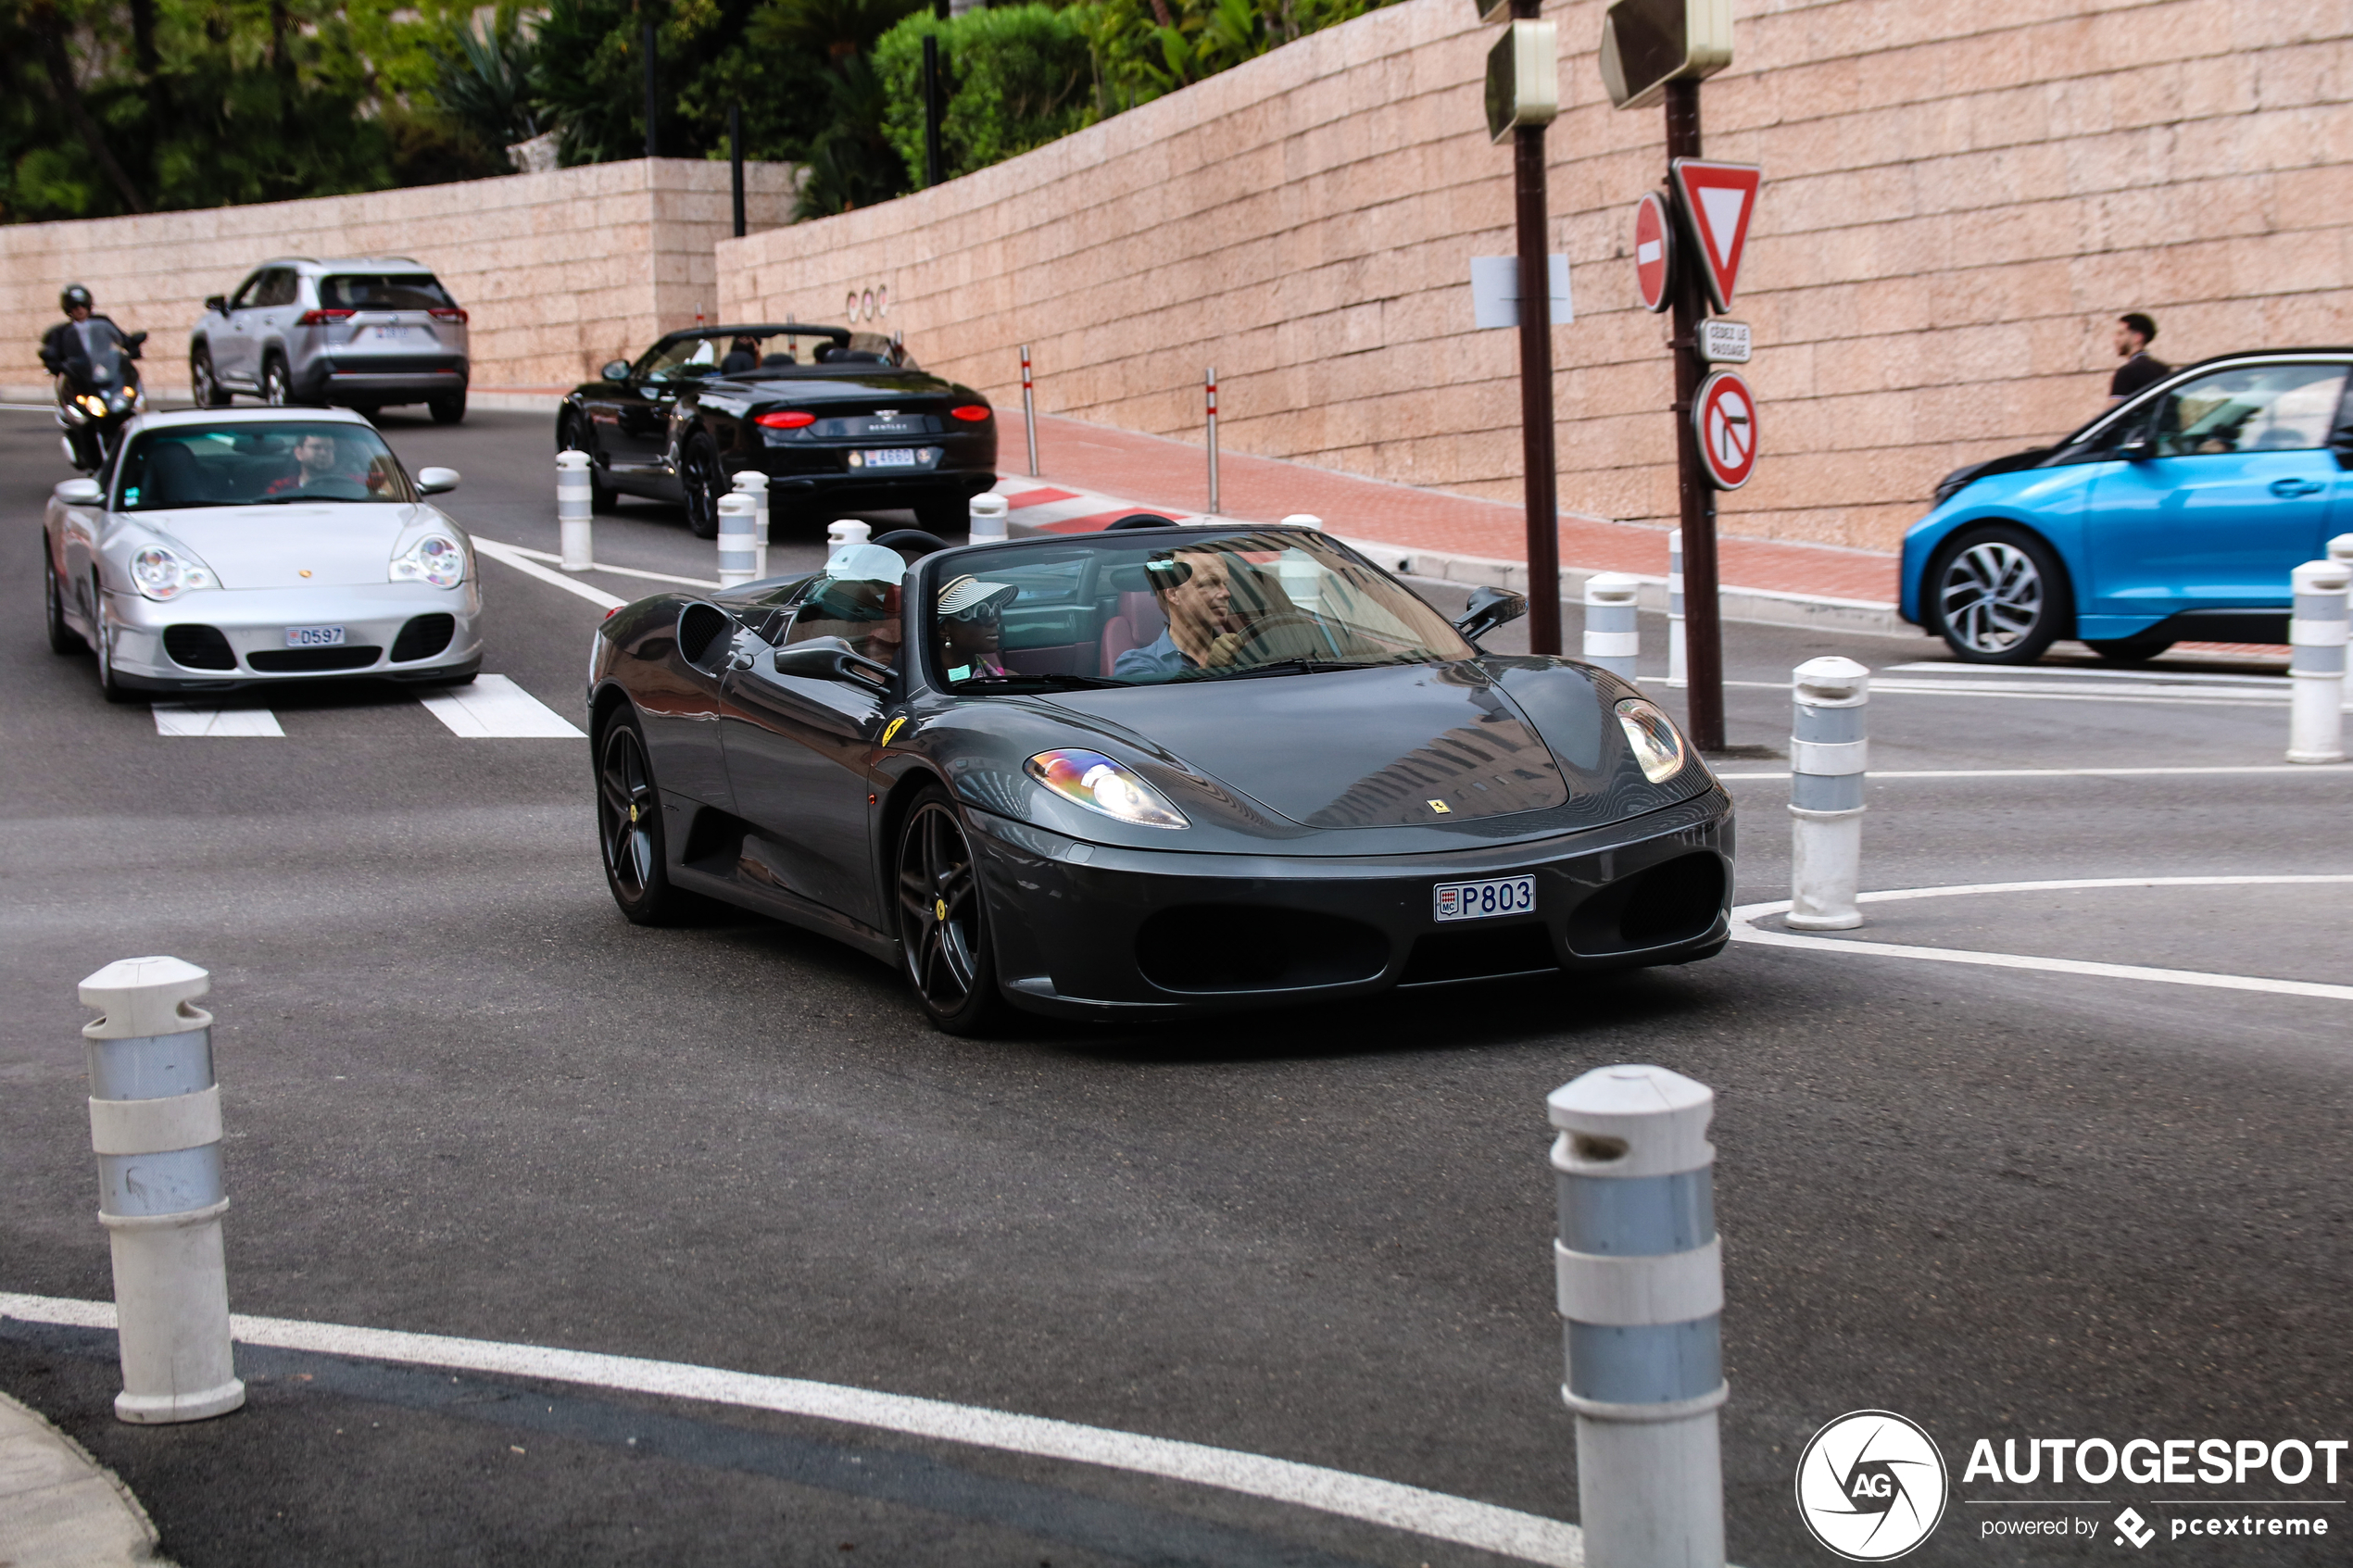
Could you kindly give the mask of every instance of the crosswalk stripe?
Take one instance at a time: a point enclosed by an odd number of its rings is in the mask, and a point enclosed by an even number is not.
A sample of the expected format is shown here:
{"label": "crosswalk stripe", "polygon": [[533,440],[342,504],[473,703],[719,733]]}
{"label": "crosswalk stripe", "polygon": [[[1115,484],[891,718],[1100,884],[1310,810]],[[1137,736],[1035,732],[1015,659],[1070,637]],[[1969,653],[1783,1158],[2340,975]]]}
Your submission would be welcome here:
{"label": "crosswalk stripe", "polygon": [[155,703],[150,709],[157,734],[175,737],[283,737],[283,732],[273,711],[267,709],[203,709],[177,703]]}
{"label": "crosswalk stripe", "polygon": [[483,674],[471,684],[419,694],[420,703],[457,736],[463,738],[585,738],[583,732],[503,675]]}

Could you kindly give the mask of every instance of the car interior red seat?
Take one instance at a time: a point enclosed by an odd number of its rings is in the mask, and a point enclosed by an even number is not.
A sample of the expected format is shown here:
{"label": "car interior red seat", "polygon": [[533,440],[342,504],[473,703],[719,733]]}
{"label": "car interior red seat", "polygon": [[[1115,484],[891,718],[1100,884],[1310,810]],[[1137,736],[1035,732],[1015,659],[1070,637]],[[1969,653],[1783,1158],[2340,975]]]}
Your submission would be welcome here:
{"label": "car interior red seat", "polygon": [[1158,639],[1167,626],[1156,595],[1149,591],[1121,593],[1118,596],[1118,613],[1106,621],[1101,636],[1101,676],[1111,676],[1117,657],[1131,649],[1146,646]]}

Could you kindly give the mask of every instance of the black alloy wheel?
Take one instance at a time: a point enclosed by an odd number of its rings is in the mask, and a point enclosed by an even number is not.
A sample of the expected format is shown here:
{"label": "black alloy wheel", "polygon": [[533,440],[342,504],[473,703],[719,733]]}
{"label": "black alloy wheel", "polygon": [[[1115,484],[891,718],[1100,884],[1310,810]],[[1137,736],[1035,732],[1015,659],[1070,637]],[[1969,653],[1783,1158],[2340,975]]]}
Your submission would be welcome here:
{"label": "black alloy wheel", "polygon": [[716,449],[708,436],[698,433],[689,438],[681,456],[680,477],[689,527],[696,538],[715,539],[719,531],[719,500],[732,489]]}
{"label": "black alloy wheel", "polygon": [[112,653],[112,628],[102,586],[94,571],[90,578],[91,611],[89,618],[94,633],[90,644],[95,656],[97,680],[103,696],[108,703],[120,703],[132,700],[133,694],[120,682],[115,671]]}
{"label": "black alloy wheel", "polygon": [[53,653],[63,655],[80,652],[87,646],[82,638],[70,628],[63,615],[63,595],[48,548],[48,539],[44,533],[44,616],[48,645]]}
{"label": "black alloy wheel", "polygon": [[233,395],[220,385],[215,376],[208,349],[200,347],[192,354],[190,361],[190,377],[194,398],[197,408],[209,409],[226,408],[233,402]]}
{"label": "black alloy wheel", "polygon": [[1926,575],[1922,608],[1933,630],[1963,662],[2007,665],[2034,664],[2073,621],[2066,571],[2045,542],[2023,528],[1999,525],[1968,533],[1941,548]]}
{"label": "black alloy wheel", "polygon": [[661,802],[641,733],[633,713],[616,714],[602,730],[598,751],[598,824],[601,857],[610,889],[623,915],[634,923],[657,926],[680,923],[695,912],[700,901],[676,889],[668,880]]}
{"label": "black alloy wheel", "polygon": [[976,862],[962,822],[945,793],[930,787],[920,796],[901,825],[896,863],[899,929],[905,971],[930,1022],[944,1032],[965,1036],[985,1033],[1001,1010]]}
{"label": "black alloy wheel", "polygon": [[2139,663],[2153,659],[2175,646],[2176,638],[2158,636],[2120,639],[2085,639],[2084,646],[2105,661],[2116,663]]}
{"label": "black alloy wheel", "polygon": [[266,362],[263,376],[263,402],[271,408],[285,408],[295,406],[295,401],[290,374],[283,359],[273,354]]}
{"label": "black alloy wheel", "polygon": [[427,405],[429,413],[434,423],[446,426],[462,423],[467,408],[467,395],[463,391],[455,394],[428,398]]}

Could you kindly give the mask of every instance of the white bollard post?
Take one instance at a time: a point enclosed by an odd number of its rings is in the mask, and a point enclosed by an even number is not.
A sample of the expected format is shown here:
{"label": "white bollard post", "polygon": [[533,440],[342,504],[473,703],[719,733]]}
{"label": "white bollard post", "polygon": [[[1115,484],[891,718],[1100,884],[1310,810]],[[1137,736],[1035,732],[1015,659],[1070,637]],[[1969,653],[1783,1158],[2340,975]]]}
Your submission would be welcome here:
{"label": "white bollard post", "polygon": [[204,1419],[242,1407],[245,1387],[234,1374],[220,1220],[227,1208],[220,1154],[222,1124],[209,1035],[210,1013],[189,1004],[210,988],[208,972],[174,957],[120,960],[81,982],[79,998],[102,1015],[84,1026],[92,1134],[102,1185],[99,1219],[110,1235],[123,1388],[114,1401],[119,1420],[155,1425]]}
{"label": "white bollard post", "polygon": [[1863,924],[1856,902],[1867,755],[1868,668],[1833,655],[1806,661],[1793,671],[1793,711],[1792,742],[1793,901],[1786,923],[1799,930],[1844,930]]}
{"label": "white bollard post", "polygon": [[991,492],[983,492],[971,497],[968,506],[968,541],[975,545],[1004,542],[1008,536],[1009,503],[1003,495]]}
{"label": "white bollard post", "polygon": [[592,569],[592,481],[589,454],[570,448],[558,454],[557,510],[560,526],[560,564],[565,571],[581,571]]}
{"label": "white bollard post", "polygon": [[1629,682],[1635,681],[1640,638],[1637,612],[1638,581],[1618,573],[1598,573],[1587,580],[1584,597],[1585,612],[1582,648],[1583,661],[1602,667]]}
{"label": "white bollard post", "polygon": [[2343,712],[2348,626],[2348,584],[2353,583],[2353,574],[2345,564],[2329,560],[2299,564],[2293,571],[2294,602],[2290,625],[2291,660],[2291,731],[2286,760],[2292,763],[2333,763],[2344,761]]}
{"label": "white bollard post", "polygon": [[1687,685],[1687,647],[1684,608],[1682,562],[1682,532],[1679,527],[1668,533],[1667,617],[1668,621],[1668,673],[1665,684],[1672,688]]}
{"label": "white bollard post", "polygon": [[1584,1562],[1592,1568],[1723,1568],[1725,1558],[1718,1410],[1728,1398],[1721,1356],[1722,1269],[1712,1193],[1711,1089],[1659,1066],[1617,1065],[1590,1072],[1548,1096],[1560,1226],[1555,1248],[1557,1309],[1565,1323],[1565,1401],[1575,1415]]}
{"label": "white bollard post", "polygon": [[767,558],[771,539],[768,475],[757,470],[744,470],[732,475],[736,493],[749,495],[755,501],[755,558],[754,568],[757,579],[764,580],[768,575]]}
{"label": "white bollard post", "polygon": [[722,590],[756,581],[757,548],[756,542],[756,506],[751,497],[739,492],[730,492],[719,498],[719,531],[717,536],[718,582]]}
{"label": "white bollard post", "polygon": [[827,546],[829,555],[847,546],[870,542],[871,526],[862,521],[846,519],[836,521],[827,527]]}

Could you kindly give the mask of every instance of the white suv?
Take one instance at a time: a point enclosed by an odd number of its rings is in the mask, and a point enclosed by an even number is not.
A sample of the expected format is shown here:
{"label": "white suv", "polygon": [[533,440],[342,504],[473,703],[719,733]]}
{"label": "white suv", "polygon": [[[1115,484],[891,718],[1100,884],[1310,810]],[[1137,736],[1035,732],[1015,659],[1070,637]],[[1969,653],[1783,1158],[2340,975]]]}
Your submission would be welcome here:
{"label": "white suv", "polygon": [[469,373],[468,316],[425,267],[408,257],[359,257],[327,260],[289,257],[259,266],[231,295],[208,298],[205,317],[190,334],[190,374],[195,401],[203,408],[226,408],[240,392],[274,406],[332,404],[371,414],[383,406],[425,402],[437,423],[455,424],[464,418]]}

